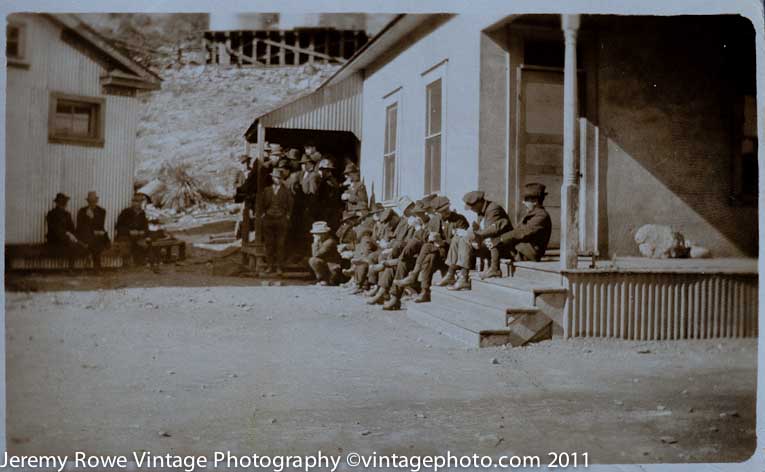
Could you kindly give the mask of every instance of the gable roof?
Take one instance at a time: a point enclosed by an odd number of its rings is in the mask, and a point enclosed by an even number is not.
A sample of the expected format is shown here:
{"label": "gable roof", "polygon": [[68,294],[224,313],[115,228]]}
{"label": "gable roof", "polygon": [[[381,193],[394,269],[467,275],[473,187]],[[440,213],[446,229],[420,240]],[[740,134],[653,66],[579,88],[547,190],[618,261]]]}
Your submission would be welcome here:
{"label": "gable roof", "polygon": [[108,39],[99,33],[75,14],[58,13],[56,14],[43,14],[50,20],[64,28],[66,33],[75,37],[82,44],[89,48],[108,63],[110,77],[116,71],[118,76],[123,79],[129,79],[139,88],[159,90],[162,79],[156,74],[131,58],[117,47]]}

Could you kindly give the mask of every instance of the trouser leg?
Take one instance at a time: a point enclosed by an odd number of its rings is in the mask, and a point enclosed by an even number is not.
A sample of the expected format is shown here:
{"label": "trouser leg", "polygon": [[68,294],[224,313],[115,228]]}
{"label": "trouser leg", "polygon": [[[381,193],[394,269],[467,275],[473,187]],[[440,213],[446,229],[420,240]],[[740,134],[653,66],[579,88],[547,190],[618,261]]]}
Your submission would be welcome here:
{"label": "trouser leg", "polygon": [[329,281],[331,274],[327,263],[323,260],[319,258],[315,257],[311,257],[308,262],[314,274],[317,281]]}

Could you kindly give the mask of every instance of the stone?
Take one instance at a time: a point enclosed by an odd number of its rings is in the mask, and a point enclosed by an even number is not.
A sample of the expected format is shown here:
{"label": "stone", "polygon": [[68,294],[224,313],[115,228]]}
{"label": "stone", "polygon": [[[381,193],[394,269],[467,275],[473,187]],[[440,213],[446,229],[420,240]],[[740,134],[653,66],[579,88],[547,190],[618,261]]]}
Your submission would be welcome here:
{"label": "stone", "polygon": [[689,256],[690,249],[685,244],[685,238],[681,233],[674,231],[671,227],[664,225],[647,224],[639,228],[635,234],[634,238],[639,247],[641,255],[651,258],[680,258]]}
{"label": "stone", "polygon": [[272,424],[278,423],[276,422],[278,421],[274,418],[272,418],[268,421]]}
{"label": "stone", "polygon": [[496,358],[492,358],[491,360],[491,364],[492,364],[496,365],[500,363],[498,359]]}
{"label": "stone", "polygon": [[159,431],[158,433],[160,437],[171,437],[171,434],[165,431]]}
{"label": "stone", "polygon": [[662,436],[660,439],[662,443],[669,444],[674,444],[678,442],[679,441],[675,438],[671,436]]}

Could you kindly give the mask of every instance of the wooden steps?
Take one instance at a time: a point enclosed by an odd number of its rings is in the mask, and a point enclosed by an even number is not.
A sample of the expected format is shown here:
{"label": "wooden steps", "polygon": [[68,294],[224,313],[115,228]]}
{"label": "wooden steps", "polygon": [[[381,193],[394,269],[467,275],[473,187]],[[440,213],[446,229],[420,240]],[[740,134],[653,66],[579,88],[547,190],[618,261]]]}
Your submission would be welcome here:
{"label": "wooden steps", "polygon": [[506,344],[520,346],[552,337],[557,316],[548,316],[549,304],[543,303],[541,299],[549,294],[556,296],[566,295],[566,289],[561,286],[559,274],[540,273],[526,271],[510,277],[480,280],[477,274],[472,275],[472,291],[450,291],[444,287],[432,287],[431,303],[418,304],[410,302],[406,305],[408,316],[421,324],[432,328],[447,336],[474,347],[483,347]]}

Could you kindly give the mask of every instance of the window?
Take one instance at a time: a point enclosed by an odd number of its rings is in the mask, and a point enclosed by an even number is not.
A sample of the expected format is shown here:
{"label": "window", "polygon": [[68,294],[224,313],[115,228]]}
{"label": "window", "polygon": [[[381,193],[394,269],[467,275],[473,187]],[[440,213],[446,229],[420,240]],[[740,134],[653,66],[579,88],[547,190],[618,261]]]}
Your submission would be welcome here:
{"label": "window", "polygon": [[426,121],[425,144],[425,178],[424,193],[428,194],[441,191],[441,170],[442,118],[442,79],[439,78],[426,86]]}
{"label": "window", "polygon": [[394,102],[386,108],[385,132],[385,137],[383,163],[383,168],[384,200],[392,200],[396,195],[396,163],[397,141],[397,126],[398,102]]}
{"label": "window", "polygon": [[17,23],[10,23],[7,25],[6,36],[6,52],[7,60],[9,65],[26,65],[25,42],[25,28],[23,24]]}
{"label": "window", "polygon": [[52,93],[49,116],[49,142],[56,143],[90,146],[104,146],[103,132],[104,100],[100,98],[75,96]]}

